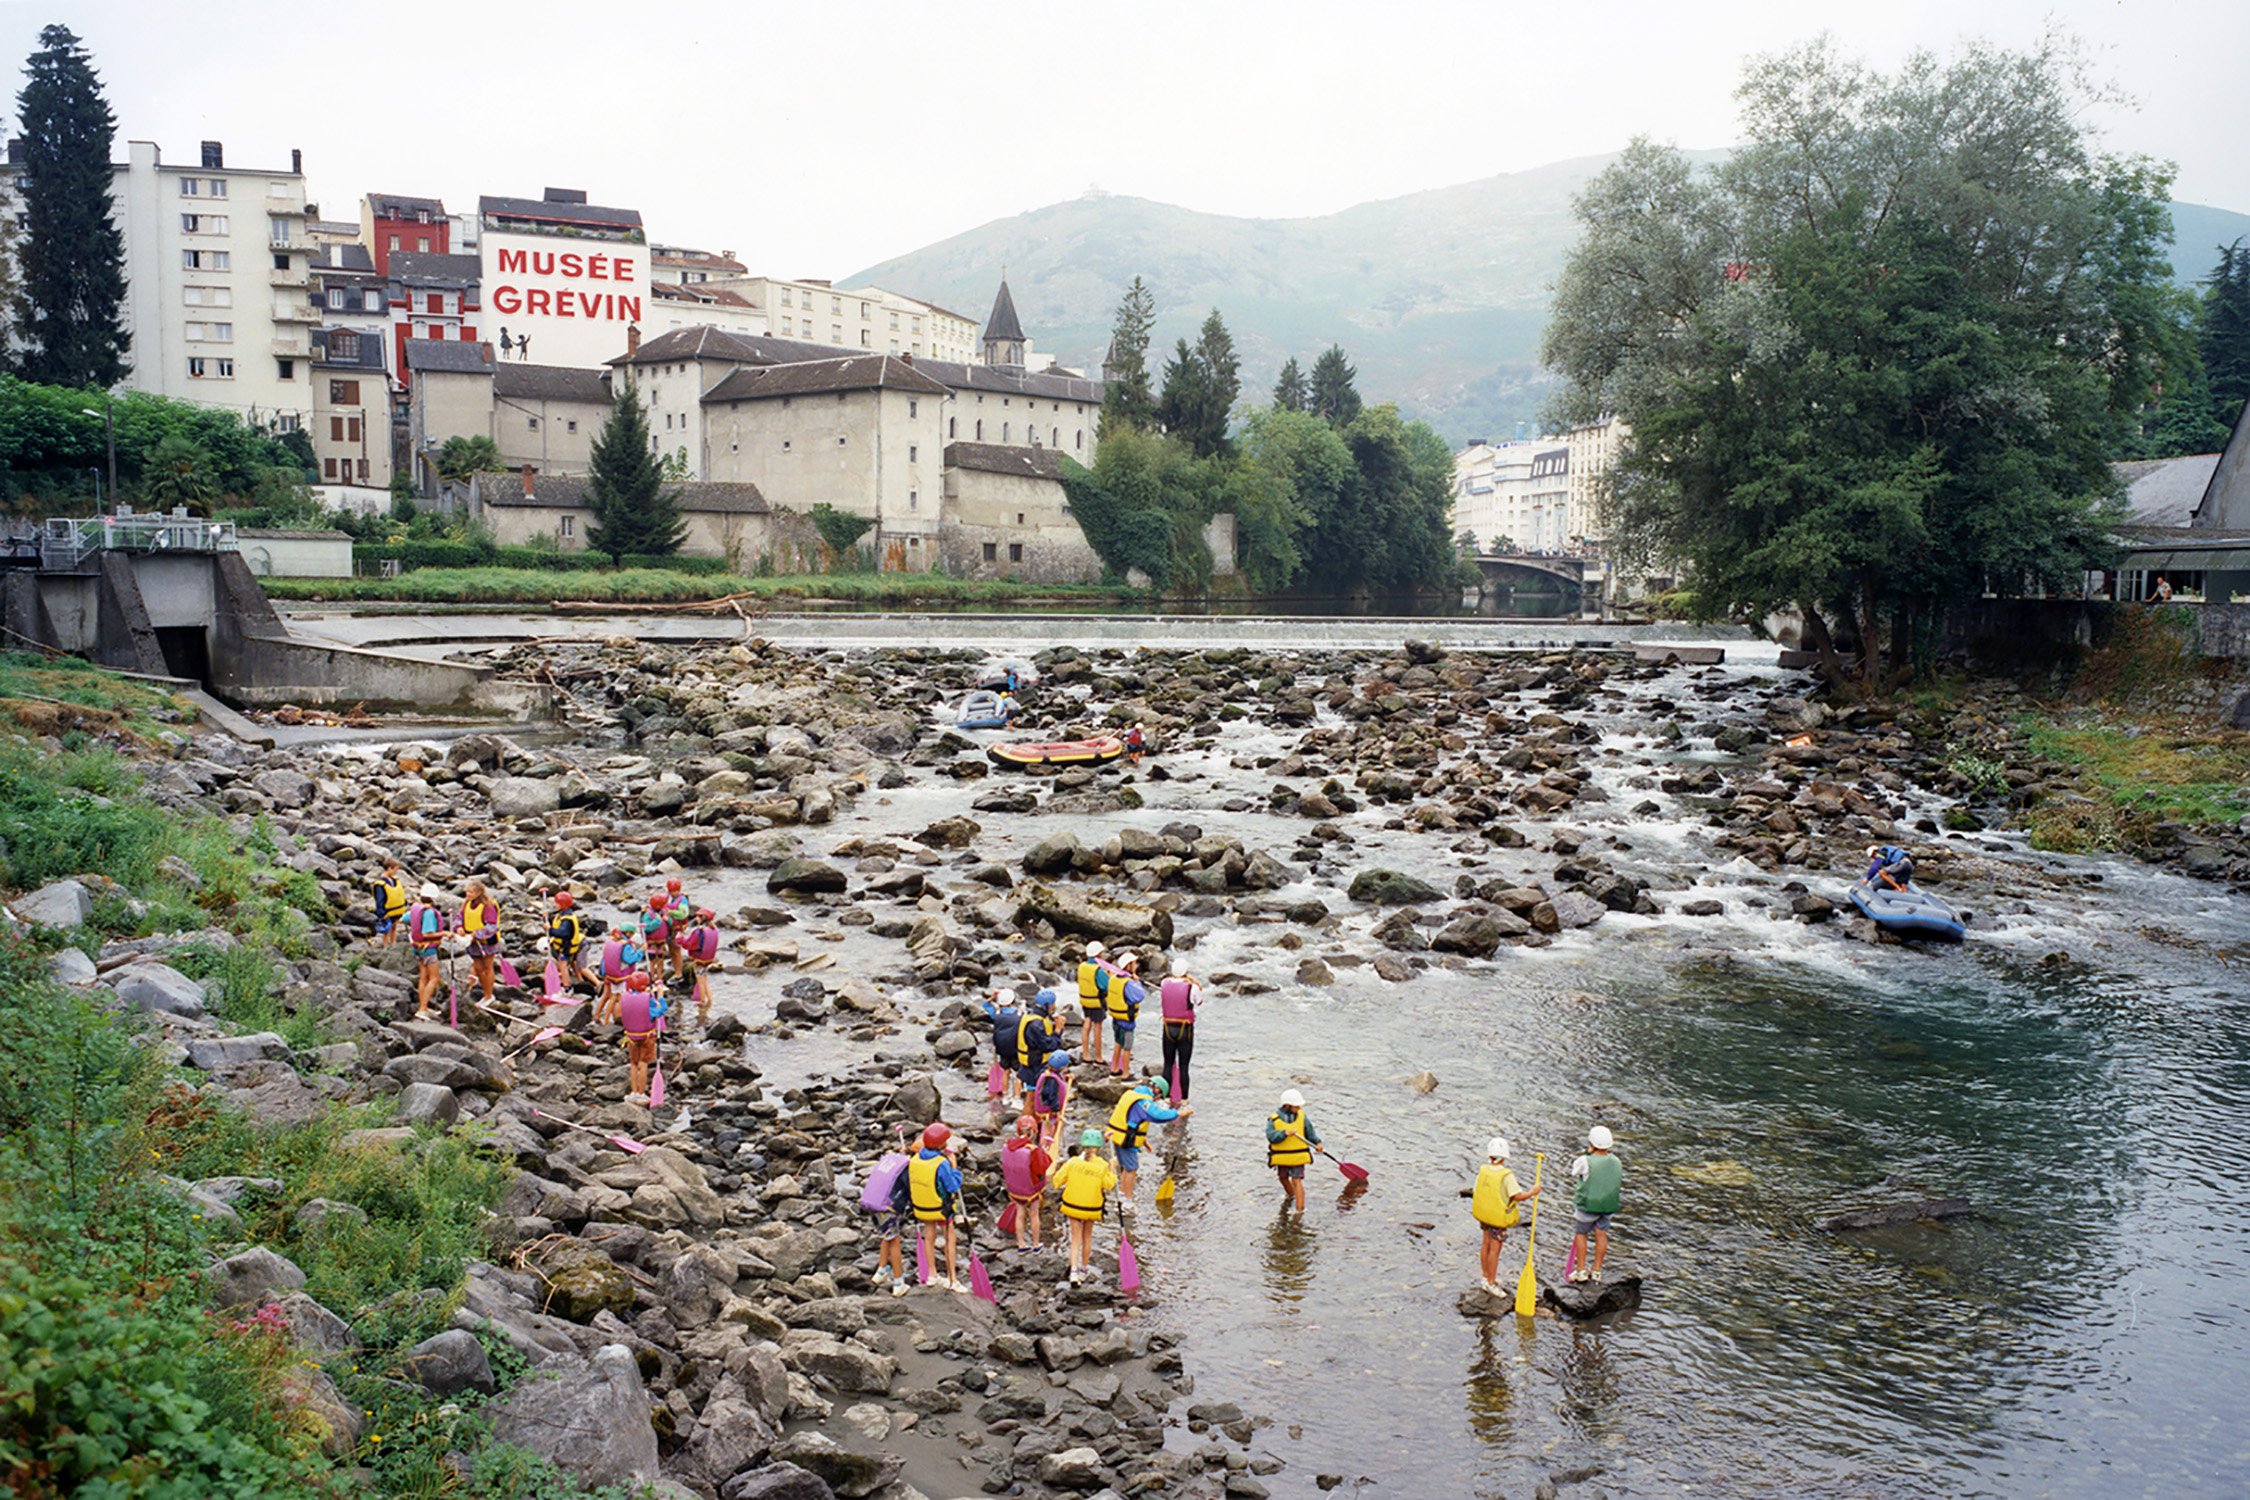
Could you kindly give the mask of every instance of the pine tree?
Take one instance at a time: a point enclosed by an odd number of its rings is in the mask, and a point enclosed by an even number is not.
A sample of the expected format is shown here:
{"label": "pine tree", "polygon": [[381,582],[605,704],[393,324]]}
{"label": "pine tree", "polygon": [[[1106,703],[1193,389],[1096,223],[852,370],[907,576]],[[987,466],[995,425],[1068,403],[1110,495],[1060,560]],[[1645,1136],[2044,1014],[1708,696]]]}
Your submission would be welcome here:
{"label": "pine tree", "polygon": [[2230,435],[2250,393],[2250,250],[2239,240],[2220,249],[2220,260],[2207,280],[2198,333],[2198,346],[2214,418]]}
{"label": "pine tree", "polygon": [[1201,327],[1195,352],[1202,374],[1201,402],[1189,441],[1200,458],[1223,454],[1228,448],[1228,430],[1233,407],[1241,390],[1239,363],[1230,334],[1215,307]]}
{"label": "pine tree", "polygon": [[1183,339],[1177,341],[1174,355],[1165,367],[1161,390],[1156,403],[1157,423],[1163,431],[1191,444],[1202,420],[1206,403],[1205,372],[1199,355]]}
{"label": "pine tree", "polygon": [[1340,345],[1333,345],[1317,358],[1311,377],[1310,410],[1338,429],[1348,426],[1361,412],[1363,404],[1355,386],[1356,370],[1348,361]]}
{"label": "pine tree", "polygon": [[1292,355],[1283,366],[1273,392],[1273,404],[1280,409],[1296,412],[1303,412],[1309,409],[1310,397],[1309,389],[1297,359]]}
{"label": "pine tree", "polygon": [[653,451],[646,416],[635,386],[628,380],[613,402],[611,414],[592,448],[590,458],[590,501],[594,515],[587,536],[589,548],[606,553],[618,564],[627,554],[661,556],[676,552],[684,540],[685,524],[678,511],[679,490],[665,491],[661,463]]}
{"label": "pine tree", "polygon": [[51,24],[40,32],[40,48],[30,56],[18,105],[24,152],[19,169],[29,181],[23,199],[27,230],[19,251],[18,330],[27,345],[19,361],[21,372],[32,381],[77,388],[109,387],[125,375],[129,336],[121,326],[120,311],[126,287],[121,234],[111,218],[111,152],[115,123],[85,49],[66,27]]}
{"label": "pine tree", "polygon": [[1156,404],[1146,363],[1154,317],[1153,294],[1137,275],[1121,301],[1116,315],[1108,358],[1104,365],[1105,388],[1102,419],[1104,431],[1121,425],[1148,428],[1156,421]]}

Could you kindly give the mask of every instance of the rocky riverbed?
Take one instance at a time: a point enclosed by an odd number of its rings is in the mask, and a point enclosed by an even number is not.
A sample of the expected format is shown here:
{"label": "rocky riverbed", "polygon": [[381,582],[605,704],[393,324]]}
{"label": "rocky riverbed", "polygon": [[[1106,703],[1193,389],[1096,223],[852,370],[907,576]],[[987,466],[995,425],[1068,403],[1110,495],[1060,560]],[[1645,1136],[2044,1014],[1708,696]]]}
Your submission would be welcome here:
{"label": "rocky riverbed", "polygon": [[[1762,927],[1835,928],[1835,943],[1877,940],[1838,900],[1867,843],[1898,841],[1981,928],[2034,925],[2099,874],[2032,855],[1995,825],[2053,774],[2019,752],[1979,806],[1958,749],[1978,726],[1826,707],[1799,677],[1633,664],[1601,653],[1275,652],[1044,652],[1022,730],[1033,737],[1142,723],[1156,753],[1140,766],[1029,776],[994,770],[978,737],[943,727],[977,660],[940,649],[810,653],[748,644],[652,650],[621,641],[519,649],[502,670],[561,688],[569,733],[246,754],[219,743],[150,771],[158,798],[268,819],[347,921],[311,933],[290,983],[352,1041],[298,1057],[277,1036],[223,1037],[155,939],[116,945],[66,975],[150,1012],[213,1090],[262,1119],[301,1119],[331,1100],[395,1096],[401,1120],[478,1127],[519,1168],[454,1322],[500,1330],[540,1374],[500,1400],[494,1430],[593,1483],[639,1478],[720,1500],[995,1493],[1241,1495],[1383,1477],[1383,1470],[1284,1477],[1273,1423],[1190,1378],[1194,1332],[1166,1326],[1163,1264],[1138,1299],[1064,1281],[1060,1256],[998,1250],[997,1120],[983,1100],[984,991],[1055,983],[1089,940],[1191,957],[1216,1000],[1331,986],[1349,969],[1408,986],[1563,942],[1629,942],[1703,921],[1715,964]],[[718,909],[727,939],[713,1024],[677,1029],[663,1054],[673,1097],[656,1113],[626,1102],[622,1053],[586,1008],[504,988],[491,1011],[463,1000],[459,1028],[416,1020],[406,953],[365,948],[370,884],[385,856],[448,894],[481,877],[502,904],[511,953],[535,985],[546,895],[568,887],[596,919],[618,920],[668,874]],[[934,1287],[879,1297],[857,1183],[899,1132],[942,1116],[968,1135],[969,1201],[998,1298],[990,1305]],[[251,1247],[213,1272],[230,1303],[291,1298],[288,1262]],[[2154,850],[2201,878],[2250,883],[2250,848],[2225,831]],[[442,1334],[415,1375],[437,1391],[491,1380]],[[301,1338],[349,1341],[322,1308],[296,1307]],[[1074,1096],[1100,1105],[1117,1087],[1084,1070]],[[1998,708],[1973,744],[2006,755]],[[226,1183],[189,1189],[223,1210]],[[367,1143],[411,1150],[409,1132]]]}

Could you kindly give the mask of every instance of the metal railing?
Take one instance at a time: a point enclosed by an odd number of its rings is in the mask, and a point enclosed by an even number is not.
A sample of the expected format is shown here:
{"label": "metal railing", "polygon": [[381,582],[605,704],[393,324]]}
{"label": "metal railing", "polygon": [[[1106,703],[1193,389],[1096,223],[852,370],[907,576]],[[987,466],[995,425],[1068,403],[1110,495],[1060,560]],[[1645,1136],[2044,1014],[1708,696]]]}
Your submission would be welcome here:
{"label": "metal railing", "polygon": [[158,515],[104,516],[47,519],[40,541],[41,565],[48,568],[70,568],[101,550],[217,553],[239,551],[234,523],[183,516]]}

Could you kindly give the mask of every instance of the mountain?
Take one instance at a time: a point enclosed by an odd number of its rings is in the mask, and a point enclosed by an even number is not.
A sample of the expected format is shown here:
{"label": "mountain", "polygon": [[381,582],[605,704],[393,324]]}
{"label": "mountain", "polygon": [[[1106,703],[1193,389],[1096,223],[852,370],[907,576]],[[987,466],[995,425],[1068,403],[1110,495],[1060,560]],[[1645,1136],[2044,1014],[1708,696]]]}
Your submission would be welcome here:
{"label": "mountain", "polygon": [[[1136,273],[1154,290],[1158,308],[1151,374],[1178,337],[1190,340],[1212,306],[1222,310],[1241,354],[1246,395],[1264,399],[1282,362],[1294,353],[1305,366],[1332,341],[1341,343],[1358,368],[1361,393],[1430,421],[1451,441],[1507,434],[1535,418],[1548,386],[1535,358],[1550,289],[1575,234],[1570,199],[1613,155],[1580,158],[1300,219],[1248,219],[1201,212],[1135,197],[1092,195],[1001,219],[865,269],[844,284],[878,284],[983,318],[1004,266],[1016,306],[1036,347],[1071,366],[1098,366],[1121,293]],[[2250,233],[2250,216],[2200,205],[2173,205],[2185,282],[2205,274],[2221,243]],[[1723,151],[1689,153],[1699,162],[1719,160]]]}

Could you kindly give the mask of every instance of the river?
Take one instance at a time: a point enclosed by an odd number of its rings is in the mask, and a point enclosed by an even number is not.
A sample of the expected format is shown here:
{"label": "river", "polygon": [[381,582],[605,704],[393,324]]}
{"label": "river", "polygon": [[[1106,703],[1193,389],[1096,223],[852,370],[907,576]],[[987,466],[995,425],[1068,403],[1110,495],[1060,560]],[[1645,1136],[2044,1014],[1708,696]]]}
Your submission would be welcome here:
{"label": "river", "polygon": [[[1177,1203],[1160,1214],[1147,1170],[1134,1233],[1153,1295],[1143,1317],[1181,1334],[1198,1395],[1278,1418],[1258,1444],[1287,1461],[1273,1493],[1311,1495],[1318,1474],[1342,1475],[1344,1494],[1522,1496],[1554,1472],[1594,1467],[1609,1494],[2173,1495],[2250,1493],[2250,1025],[2243,1006],[2250,909],[2222,889],[2126,862],[2036,855],[2007,835],[1970,836],[2001,867],[2099,877],[2099,884],[2003,883],[1957,950],[1880,948],[1789,919],[1785,880],[1714,852],[1694,808],[1656,785],[1674,761],[1726,761],[1704,740],[1656,735],[1659,700],[1694,701],[1696,719],[1742,717],[1774,686],[1773,668],[1739,665],[1618,683],[1626,703],[1603,706],[1598,780],[1610,794],[1547,825],[1522,818],[1534,849],[1454,851],[1458,838],[1354,817],[1346,856],[1277,897],[1318,897],[1347,919],[1334,935],[1228,917],[1182,919],[1176,941],[1202,975],[1239,974],[1272,987],[1218,985],[1199,1029],[1193,1121],[1176,1132]],[[1726,903],[1720,918],[1611,916],[1554,942],[1387,983],[1368,969],[1371,918],[1338,889],[1353,869],[1385,864],[1449,889],[1456,874],[1541,876],[1555,861],[1535,847],[1567,827],[1676,903],[1685,884]],[[1567,1166],[1595,1115],[1615,1126],[1627,1183],[1610,1265],[1647,1277],[1642,1308],[1603,1326],[1465,1320],[1453,1304],[1474,1279],[1476,1234],[1462,1197],[1489,1135],[1510,1136],[1524,1181],[1547,1152],[1538,1256],[1552,1275],[1565,1248]],[[1045,833],[1191,822],[1287,858],[1310,825],[1263,812],[1270,760],[1297,735],[1243,724],[1217,747],[1169,754],[1141,812],[1104,817],[986,816],[978,854],[1009,863]],[[1281,1090],[1296,1085],[1332,1149],[1374,1174],[1357,1198],[1321,1163],[1302,1224],[1279,1214],[1259,1127]],[[806,841],[812,853],[961,813],[984,786],[917,771],[908,786],[868,795]],[[1844,1210],[1951,1194],[1973,1201],[1973,1218],[1829,1236],[1813,1224]],[[752,1048],[775,1076],[850,1064],[828,1033]],[[896,971],[897,944],[836,928],[839,970]],[[774,980],[728,976],[720,1002],[754,1022],[771,1018]],[[696,884],[722,906],[767,899],[755,872],[731,871]],[[1335,966],[1332,987],[1298,985],[1297,964],[1315,954]],[[951,1076],[954,1110],[977,1109],[979,1079]],[[1512,1285],[1527,1231],[1516,1229],[1501,1274]],[[1427,1068],[1440,1082],[1425,1096],[1404,1081]]]}

